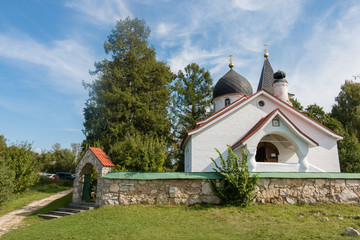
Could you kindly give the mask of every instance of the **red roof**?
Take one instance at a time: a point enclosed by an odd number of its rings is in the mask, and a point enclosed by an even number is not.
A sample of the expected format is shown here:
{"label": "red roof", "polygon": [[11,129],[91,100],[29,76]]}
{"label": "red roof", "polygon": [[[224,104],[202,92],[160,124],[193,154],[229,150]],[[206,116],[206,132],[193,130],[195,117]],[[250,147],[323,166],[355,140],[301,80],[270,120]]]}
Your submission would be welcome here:
{"label": "red roof", "polygon": [[89,148],[95,155],[101,163],[105,166],[115,166],[108,156],[104,153],[102,149],[100,148],[89,147]]}
{"label": "red roof", "polygon": [[313,144],[318,146],[319,144],[315,141],[302,132],[302,131],[293,124],[291,120],[286,117],[287,116],[283,114],[279,108],[278,108],[274,110],[266,116],[262,118],[255,124],[253,128],[251,128],[249,132],[244,135],[241,139],[234,144],[232,145],[232,149],[234,149],[239,146],[240,146],[245,143],[245,141],[252,137],[255,133],[259,131],[268,121],[271,117],[277,113],[280,113],[282,117],[283,117],[300,133],[306,138],[312,142],[313,142]]}

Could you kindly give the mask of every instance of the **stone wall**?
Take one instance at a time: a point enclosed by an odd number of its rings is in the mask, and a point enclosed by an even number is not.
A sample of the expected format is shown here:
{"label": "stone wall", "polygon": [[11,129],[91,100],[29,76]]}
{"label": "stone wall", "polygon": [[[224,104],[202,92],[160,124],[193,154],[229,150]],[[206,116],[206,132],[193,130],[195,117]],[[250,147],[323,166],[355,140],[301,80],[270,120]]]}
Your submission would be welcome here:
{"label": "stone wall", "polygon": [[[98,183],[97,203],[101,205],[122,205],[138,203],[155,204],[185,204],[208,203],[220,204],[220,199],[211,191],[211,186],[208,180],[182,179],[141,180],[117,179],[111,179],[101,178]],[[319,202],[330,203],[359,203],[360,189],[360,179],[294,179],[272,178],[260,178],[257,186],[258,196],[254,202],[259,203],[268,203],[293,204],[298,202],[311,203]]]}
{"label": "stone wall", "polygon": [[97,201],[99,200],[98,204],[103,205],[124,205],[137,203],[156,204],[154,203],[165,204],[185,204],[208,203],[220,204],[220,200],[212,191],[209,180],[182,179],[172,179],[150,180],[137,180],[115,179],[102,179],[98,183]]}
{"label": "stone wall", "polygon": [[360,179],[290,179],[268,178],[260,178],[257,184],[257,189],[259,192],[256,202],[265,203],[288,203],[293,204],[298,202],[311,203],[319,202],[326,203],[359,203],[360,189]]}

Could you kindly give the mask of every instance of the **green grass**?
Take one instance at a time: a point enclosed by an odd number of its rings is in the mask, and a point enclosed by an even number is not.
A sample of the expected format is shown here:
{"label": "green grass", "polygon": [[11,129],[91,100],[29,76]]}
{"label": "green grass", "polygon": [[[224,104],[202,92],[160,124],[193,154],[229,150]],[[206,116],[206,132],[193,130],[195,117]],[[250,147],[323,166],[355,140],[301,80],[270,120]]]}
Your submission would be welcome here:
{"label": "green grass", "polygon": [[21,194],[17,194],[12,197],[12,199],[4,203],[0,206],[0,216],[6,215],[5,214],[18,209],[27,205],[34,201],[42,199],[52,195],[60,191],[67,190],[65,189],[70,189],[70,187],[62,186],[60,186],[54,183],[50,184],[42,185],[39,185],[35,186],[27,191]]}
{"label": "green grass", "polygon": [[32,214],[27,217],[22,221],[22,225],[26,225],[25,226],[34,224],[43,221],[47,221],[42,218],[38,217],[37,214],[45,214],[49,212],[50,211],[55,210],[59,208],[63,208],[68,205],[72,202],[72,193],[70,193],[52,202],[46,206],[45,207],[33,212]]}
{"label": "green grass", "polygon": [[[350,237],[344,236],[344,227],[353,227],[360,230],[360,220],[346,217],[360,214],[360,205],[322,204],[313,205],[254,205],[247,208],[225,207],[209,207],[197,206],[193,207],[160,205],[108,206],[62,218],[48,221],[40,221],[30,226],[14,230],[4,235],[2,239],[198,239],[299,239],[349,239]],[[333,214],[339,214],[345,218],[340,220]],[[325,215],[330,221],[324,220]]]}

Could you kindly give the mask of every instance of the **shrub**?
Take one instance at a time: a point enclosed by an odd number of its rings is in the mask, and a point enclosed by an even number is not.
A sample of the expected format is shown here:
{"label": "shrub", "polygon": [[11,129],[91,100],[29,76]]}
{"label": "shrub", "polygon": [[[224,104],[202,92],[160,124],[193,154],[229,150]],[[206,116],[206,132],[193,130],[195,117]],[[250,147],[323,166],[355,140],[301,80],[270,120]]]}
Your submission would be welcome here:
{"label": "shrub", "polygon": [[5,165],[2,162],[0,158],[0,205],[5,201],[9,199],[13,191],[13,185],[12,183],[14,179],[14,175],[12,171]]}
{"label": "shrub", "polygon": [[124,141],[118,143],[113,145],[109,155],[116,155],[123,162],[115,162],[115,164],[120,165],[114,170],[125,169],[129,171],[156,172],[163,172],[163,165],[165,161],[165,144],[163,140],[154,138],[148,135],[141,135],[139,134],[135,136],[126,136]]}
{"label": "shrub", "polygon": [[8,168],[14,172],[13,190],[15,193],[22,192],[30,187],[34,186],[38,181],[40,177],[38,173],[39,171],[36,160],[35,153],[31,151],[31,144],[26,143],[22,143],[17,146],[14,145],[9,147],[6,149],[4,158]]}
{"label": "shrub", "polygon": [[218,152],[221,165],[220,167],[212,157],[211,159],[215,165],[214,171],[224,177],[217,185],[216,180],[210,180],[213,190],[220,198],[223,204],[239,206],[244,207],[248,206],[255,197],[256,197],[257,193],[255,190],[255,186],[259,178],[258,175],[251,177],[248,168],[247,155],[243,150],[241,159],[235,154],[234,154],[230,146],[228,144],[228,155],[225,161],[219,150],[215,149]]}

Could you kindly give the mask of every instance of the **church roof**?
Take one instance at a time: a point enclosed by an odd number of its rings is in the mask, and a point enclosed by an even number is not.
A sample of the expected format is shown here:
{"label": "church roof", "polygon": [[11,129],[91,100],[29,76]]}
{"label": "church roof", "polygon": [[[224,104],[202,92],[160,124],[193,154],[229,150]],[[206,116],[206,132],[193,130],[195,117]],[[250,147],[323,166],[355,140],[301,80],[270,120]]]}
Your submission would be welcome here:
{"label": "church roof", "polygon": [[319,144],[305,134],[299,129],[287,118],[285,114],[284,115],[278,107],[266,116],[262,118],[255,124],[253,128],[252,128],[238,141],[232,145],[232,149],[235,149],[240,146],[246,143],[246,141],[262,129],[277,115],[278,115],[285,121],[286,121],[293,130],[295,132],[305,140],[314,146],[318,146]]}
{"label": "church roof", "polygon": [[264,89],[272,94],[274,94],[272,85],[274,80],[273,78],[274,72],[268,59],[269,58],[265,58],[258,86],[257,91]]}
{"label": "church roof", "polygon": [[103,151],[101,148],[89,147],[89,148],[94,154],[102,164],[104,166],[114,166],[113,162],[110,159]]}
{"label": "church roof", "polygon": [[251,86],[251,85],[247,79],[232,69],[231,69],[222,77],[221,77],[215,86],[213,92],[213,98],[227,94],[236,93],[238,94],[251,95],[253,94],[253,90]]}
{"label": "church roof", "polygon": [[229,105],[225,107],[208,117],[202,120],[197,122],[195,128],[187,132],[186,136],[185,136],[181,145],[184,146],[189,136],[201,131],[211,125],[235,111],[248,103],[260,95],[264,95],[272,99],[276,102],[281,106],[293,113],[295,116],[300,118],[324,132],[330,136],[335,138],[339,140],[343,139],[343,136],[335,132],[301,112],[268,92],[266,90],[262,89],[251,96],[247,96],[240,98]]}

